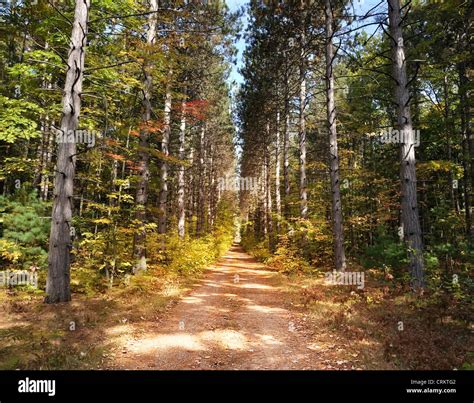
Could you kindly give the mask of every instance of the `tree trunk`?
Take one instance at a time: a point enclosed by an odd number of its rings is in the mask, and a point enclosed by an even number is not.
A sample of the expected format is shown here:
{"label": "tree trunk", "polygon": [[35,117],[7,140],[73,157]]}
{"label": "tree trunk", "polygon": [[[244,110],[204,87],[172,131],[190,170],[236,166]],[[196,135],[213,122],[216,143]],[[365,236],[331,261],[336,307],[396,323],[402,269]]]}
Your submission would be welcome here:
{"label": "tree trunk", "polygon": [[[451,133],[449,118],[449,103],[448,76],[445,72],[443,83],[444,101],[444,124],[446,136],[446,149],[448,160],[452,161]],[[459,207],[457,203],[457,199],[455,194],[455,190],[453,184],[453,179],[454,181],[452,170],[449,173],[449,182],[450,196],[453,210],[454,208],[457,214],[459,211]]]}
{"label": "tree trunk", "polygon": [[334,75],[333,71],[334,49],[332,41],[333,35],[333,20],[330,0],[326,0],[326,72],[327,94],[327,121],[329,133],[329,142],[330,174],[332,198],[332,213],[333,225],[334,247],[336,270],[340,271],[344,271],[346,267],[346,263],[344,247],[341,198],[340,187],[340,172],[338,154],[338,146],[336,120],[336,111],[334,95]]}
{"label": "tree trunk", "polygon": [[266,134],[265,157],[265,184],[266,206],[266,210],[265,212],[266,216],[267,230],[269,246],[269,250],[272,251],[274,243],[273,240],[273,229],[272,208],[271,185],[271,156],[269,144],[270,140],[270,125],[271,124],[267,123]]}
{"label": "tree trunk", "polygon": [[32,187],[37,188],[41,184],[43,176],[45,159],[46,149],[49,138],[48,127],[45,121],[47,119],[41,119],[40,130],[42,134],[41,137],[41,141],[38,145],[36,152],[36,158],[38,162],[35,165],[34,175]]}
{"label": "tree trunk", "polygon": [[[183,163],[179,166],[178,175],[178,235],[180,239],[184,239],[185,235],[185,171],[185,167]],[[185,155],[185,145],[186,123],[186,102],[184,97],[181,106],[181,120],[180,125],[179,148],[179,159],[184,163]]]}
{"label": "tree trunk", "polygon": [[277,215],[277,232],[279,232],[281,216],[281,205],[280,182],[280,113],[278,110],[276,117],[276,133],[275,156],[275,207]]}
{"label": "tree trunk", "polygon": [[194,145],[191,141],[191,145],[188,156],[188,160],[191,165],[188,169],[187,181],[188,185],[187,188],[187,192],[188,198],[187,196],[188,219],[188,232],[191,233],[192,226],[193,222],[193,218],[195,215],[195,182],[194,178],[195,160],[194,149]]}
{"label": "tree trunk", "polygon": [[300,194],[300,217],[304,219],[307,218],[308,209],[307,204],[307,189],[306,166],[306,119],[305,115],[306,97],[306,64],[305,45],[306,39],[305,35],[306,15],[304,8],[304,4],[302,1],[302,11],[301,9],[302,17],[302,30],[300,44],[301,48],[300,65],[299,67],[300,71],[300,91],[299,98],[300,96],[299,115],[299,154],[300,182],[299,186]]}
{"label": "tree trunk", "polygon": [[203,124],[200,135],[199,142],[199,178],[198,180],[199,184],[197,206],[197,213],[196,234],[199,236],[204,233],[205,213],[205,186],[206,166],[205,161],[206,157],[205,152],[205,135],[206,131],[205,124]]}
{"label": "tree trunk", "polygon": [[171,127],[170,125],[171,121],[171,80],[172,72],[170,71],[168,75],[168,80],[166,88],[164,111],[164,127],[161,145],[161,150],[164,157],[163,161],[161,162],[160,173],[160,177],[161,181],[160,184],[159,207],[159,219],[158,232],[161,234],[165,234],[167,225],[167,209],[168,187],[168,162],[166,158],[169,154],[169,146]]}
{"label": "tree trunk", "polygon": [[48,197],[49,189],[49,182],[48,169],[51,165],[53,152],[54,142],[54,137],[51,131],[51,126],[48,119],[47,124],[48,124],[47,131],[47,143],[45,151],[44,171],[45,171],[41,178],[40,189],[41,200],[47,201]]}
{"label": "tree trunk", "polygon": [[460,106],[462,140],[463,159],[462,160],[464,178],[463,182],[464,186],[464,196],[466,227],[466,232],[469,237],[474,239],[474,226],[471,209],[472,203],[471,197],[474,186],[472,182],[474,177],[474,172],[471,171],[474,169],[474,152],[472,144],[472,135],[470,118],[469,99],[467,92],[468,88],[468,79],[466,75],[466,64],[462,62],[458,64],[459,84]]}
{"label": "tree trunk", "polygon": [[400,171],[401,183],[401,220],[404,239],[407,244],[409,253],[412,282],[413,289],[417,290],[424,287],[424,267],[422,238],[417,201],[416,161],[415,154],[415,137],[412,125],[409,103],[410,99],[407,84],[406,63],[403,39],[400,0],[388,0],[388,6],[390,29],[392,44],[393,77],[396,82],[395,95],[395,102],[398,106],[398,124],[400,132],[404,134],[403,141],[401,145],[401,167]]}
{"label": "tree trunk", "polygon": [[[71,232],[73,201],[73,191],[76,157],[76,143],[60,141],[58,145],[57,165],[55,178],[51,228],[49,244],[48,267],[45,302],[54,303],[70,301],[71,297],[70,288],[70,268]],[[61,134],[66,135],[73,132],[77,129],[81,106],[81,100],[85,55],[87,28],[90,0],[76,0],[74,19],[71,37],[71,45],[68,57],[68,68],[64,88],[64,93],[62,101],[63,113],[60,126]]]}
{"label": "tree trunk", "polygon": [[289,170],[289,141],[290,121],[289,102],[288,95],[286,99],[285,112],[284,135],[283,142],[283,164],[284,186],[284,208],[285,218],[289,218],[290,213],[289,202],[290,189]]}
{"label": "tree trunk", "polygon": [[208,188],[207,193],[206,191],[207,196],[206,200],[207,206],[206,205],[207,215],[206,227],[208,230],[212,229],[213,223],[213,207],[212,209],[214,190],[214,160],[213,156],[214,152],[214,148],[212,143],[210,140],[209,144],[208,161],[209,166],[207,178]]}
{"label": "tree trunk", "polygon": [[[266,164],[264,160],[261,170],[261,210],[260,214],[261,220],[261,225],[263,238],[267,237],[268,231],[268,226],[267,203],[268,201],[266,191],[267,188],[266,183]],[[265,155],[264,158],[265,160]]]}
{"label": "tree trunk", "polygon": [[[134,241],[134,253],[136,264],[134,271],[135,273],[147,269],[146,256],[146,205],[148,197],[148,187],[150,174],[149,167],[149,131],[147,126],[151,118],[151,99],[153,86],[151,73],[147,62],[145,62],[144,71],[143,107],[144,109],[142,127],[140,131],[139,146],[139,172],[140,178],[138,184],[136,196],[136,218],[140,226],[135,234]],[[150,14],[148,19],[147,44],[151,45],[155,43],[156,31],[156,12],[158,9],[158,4],[157,0],[150,0]]]}

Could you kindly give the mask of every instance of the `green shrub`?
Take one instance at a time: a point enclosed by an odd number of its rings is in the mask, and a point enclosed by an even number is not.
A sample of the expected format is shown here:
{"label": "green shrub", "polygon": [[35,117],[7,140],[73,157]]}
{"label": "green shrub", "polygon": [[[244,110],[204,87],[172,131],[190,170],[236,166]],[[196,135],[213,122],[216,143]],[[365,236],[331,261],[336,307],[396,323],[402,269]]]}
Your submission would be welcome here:
{"label": "green shrub", "polygon": [[244,250],[253,256],[260,261],[264,262],[272,256],[268,248],[268,239],[257,239],[254,234],[253,227],[251,221],[241,228],[242,234],[241,239],[241,243]]}
{"label": "green shrub", "polygon": [[267,260],[267,264],[279,271],[283,273],[309,272],[311,268],[310,264],[297,252],[299,252],[296,246],[291,244],[289,237],[286,235],[281,235],[279,241],[277,248],[273,256]]}
{"label": "green shrub", "polygon": [[172,246],[172,249],[167,249],[167,260],[170,262],[168,268],[179,273],[188,273],[192,274],[201,271],[212,263],[215,259],[216,255],[213,249],[213,241],[212,236],[207,236],[203,238],[185,240],[184,242],[179,240],[171,242]]}
{"label": "green shrub", "polygon": [[25,188],[20,190],[14,195],[7,197],[0,197],[0,211],[1,215],[0,222],[3,234],[3,238],[0,243],[0,266],[7,266],[13,265],[22,269],[29,269],[32,265],[36,265],[40,269],[45,269],[47,266],[47,254],[50,225],[49,208],[49,204],[38,199],[35,191],[29,191]]}
{"label": "green shrub", "polygon": [[373,245],[368,246],[360,260],[363,266],[367,268],[380,268],[389,269],[396,278],[406,278],[409,261],[406,246],[401,242],[387,235],[384,229],[380,228],[377,236]]}

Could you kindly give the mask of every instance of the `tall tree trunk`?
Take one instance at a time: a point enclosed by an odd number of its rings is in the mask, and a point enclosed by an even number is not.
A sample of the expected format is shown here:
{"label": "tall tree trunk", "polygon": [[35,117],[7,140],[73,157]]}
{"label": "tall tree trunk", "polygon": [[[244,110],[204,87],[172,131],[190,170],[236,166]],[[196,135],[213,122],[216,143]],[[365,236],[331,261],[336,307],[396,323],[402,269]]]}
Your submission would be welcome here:
{"label": "tall tree trunk", "polygon": [[341,196],[340,189],[340,173],[338,153],[338,146],[336,120],[336,111],[334,95],[334,78],[333,65],[335,54],[332,40],[333,38],[333,17],[331,5],[331,0],[326,0],[326,8],[325,12],[326,24],[326,72],[327,94],[327,121],[329,133],[329,146],[330,172],[332,199],[332,213],[333,225],[334,247],[336,270],[340,271],[344,271],[346,267],[346,263],[344,245]]}
{"label": "tall tree trunk", "polygon": [[[33,186],[39,188],[39,196],[41,200],[47,200],[43,196],[44,186],[48,181],[48,169],[49,165],[48,160],[48,153],[50,157],[52,153],[51,149],[52,145],[51,127],[50,123],[49,112],[46,112],[41,122],[42,140],[38,152],[38,157],[40,161],[34,180]],[[42,82],[42,87],[47,90],[52,89],[52,85],[50,80],[46,79]],[[49,50],[49,43],[45,41],[44,49]]]}
{"label": "tall tree trunk", "polygon": [[211,229],[213,225],[213,221],[212,214],[213,216],[212,207],[214,191],[214,160],[213,156],[214,152],[214,148],[211,140],[209,144],[208,162],[209,166],[207,178],[208,186],[206,204],[207,202],[207,223],[206,228]]}
{"label": "tall tree trunk", "polygon": [[[267,204],[268,200],[266,190],[267,192],[266,179],[267,179],[266,172],[267,165],[264,160],[261,170],[261,174],[260,178],[261,182],[261,211],[260,209],[261,225],[263,238],[267,237],[268,231],[268,225]],[[265,160],[265,155],[263,159]]]}
{"label": "tall tree trunk", "polygon": [[158,232],[161,234],[165,234],[167,225],[167,209],[168,187],[168,163],[167,158],[169,154],[169,145],[171,129],[171,84],[172,72],[170,71],[168,75],[168,80],[166,88],[164,111],[164,127],[161,145],[161,150],[164,157],[163,161],[161,162],[160,173],[160,179],[159,212],[159,219]]}
{"label": "tall tree trunk", "polygon": [[179,168],[178,173],[178,235],[180,239],[184,239],[185,235],[185,171],[185,167],[183,163],[185,158],[186,118],[186,101],[184,97],[181,106],[181,120],[180,124],[179,147],[179,158],[182,162]]}
{"label": "tall tree trunk", "polygon": [[306,56],[305,52],[306,40],[306,14],[304,1],[301,1],[301,23],[302,21],[300,44],[301,49],[299,70],[300,92],[299,96],[300,100],[299,111],[299,158],[300,180],[299,188],[300,194],[300,217],[304,219],[307,218],[308,213],[307,200],[307,189],[306,166],[306,118],[305,114],[306,98]]}
{"label": "tall tree trunk", "polygon": [[42,134],[41,141],[38,145],[36,152],[37,164],[35,164],[34,176],[33,181],[33,187],[35,188],[39,187],[42,181],[43,175],[45,168],[45,159],[46,149],[49,138],[49,134],[48,125],[45,118],[41,119],[40,130]]}
{"label": "tall tree trunk", "polygon": [[48,134],[45,128],[44,122],[42,122],[40,128],[41,133],[42,131],[41,141],[37,148],[36,153],[37,165],[36,163],[32,186],[35,188],[38,188],[42,181],[43,176],[42,173],[44,171],[45,149],[45,144],[47,141]]}
{"label": "tall tree trunk", "polygon": [[272,251],[274,246],[273,233],[272,203],[271,188],[271,156],[269,143],[270,141],[270,125],[271,124],[267,123],[266,134],[265,157],[265,178],[264,176],[265,184],[266,206],[266,210],[265,212],[266,216],[267,230],[269,245],[269,250]]}
{"label": "tall tree trunk", "polygon": [[[73,206],[73,191],[76,157],[76,142],[64,142],[60,141],[58,145],[57,169],[55,177],[51,228],[49,244],[48,267],[45,302],[54,303],[70,301],[71,297],[70,288],[70,251],[72,246],[71,239],[72,214]],[[64,88],[64,93],[62,101],[63,111],[60,127],[62,135],[67,135],[74,132],[77,128],[81,107],[81,100],[85,55],[87,29],[90,0],[76,0],[74,19],[71,37],[71,45],[68,57],[68,68]]]}
{"label": "tall tree trunk", "polygon": [[[446,135],[446,140],[447,156],[449,161],[452,161],[451,132],[451,128],[449,120],[450,116],[449,111],[449,101],[448,76],[447,71],[444,76],[443,84],[444,100],[444,123]],[[455,190],[453,184],[453,174],[451,170],[449,173],[449,184],[451,201],[453,209],[457,212],[459,212],[459,207],[455,193]]]}
{"label": "tall tree trunk", "polygon": [[188,160],[191,165],[188,169],[187,181],[188,185],[187,188],[187,192],[188,198],[187,196],[188,219],[188,231],[190,234],[192,227],[193,222],[193,218],[195,215],[195,182],[194,178],[195,160],[194,149],[194,145],[191,141],[191,145],[188,156]]}
{"label": "tall tree trunk", "polygon": [[403,39],[400,0],[388,0],[389,23],[392,42],[393,77],[396,82],[395,95],[395,102],[398,106],[398,124],[400,132],[404,134],[403,141],[401,145],[401,167],[400,171],[401,183],[401,220],[404,239],[407,244],[409,253],[412,282],[413,289],[417,290],[424,287],[424,267],[422,237],[420,225],[417,198],[416,164],[415,151],[415,136],[412,125],[409,103],[410,99],[407,84],[406,63]]}
{"label": "tall tree trunk", "polygon": [[[149,167],[149,134],[148,125],[151,118],[151,99],[153,87],[152,77],[149,64],[145,61],[144,72],[143,107],[144,109],[142,127],[139,134],[139,172],[140,178],[138,184],[136,195],[136,219],[141,227],[135,232],[134,243],[134,254],[136,262],[134,272],[142,271],[147,269],[146,254],[146,205],[148,197],[148,187],[150,174]],[[151,45],[155,43],[156,35],[156,12],[158,9],[158,0],[150,0],[150,14],[148,18],[147,44]]]}
{"label": "tall tree trunk", "polygon": [[46,146],[45,150],[44,163],[44,172],[41,177],[40,190],[40,196],[42,201],[47,201],[48,197],[49,189],[49,177],[48,173],[52,160],[53,151],[54,143],[54,137],[51,131],[51,125],[49,119],[46,120],[47,127]]}
{"label": "tall tree trunk", "polygon": [[471,198],[474,187],[473,179],[474,181],[474,151],[472,143],[473,139],[471,127],[470,108],[469,106],[468,87],[469,82],[466,73],[466,66],[465,62],[458,63],[459,84],[460,106],[461,124],[463,159],[462,159],[464,179],[463,178],[464,190],[465,218],[466,218],[466,232],[469,237],[474,239],[474,225],[471,208],[472,204]]}
{"label": "tall tree trunk", "polygon": [[280,181],[280,147],[280,113],[278,110],[276,117],[276,133],[275,156],[275,207],[278,219],[277,220],[277,232],[279,232],[281,216],[281,204]]}
{"label": "tall tree trunk", "polygon": [[196,232],[198,236],[202,235],[204,233],[205,217],[205,186],[206,166],[205,162],[206,158],[205,151],[205,140],[206,128],[204,122],[200,133],[199,144],[199,176],[197,208],[197,215]]}
{"label": "tall tree trunk", "polygon": [[283,150],[283,164],[284,186],[284,208],[285,218],[289,218],[290,213],[289,202],[290,189],[289,170],[289,142],[290,122],[289,101],[287,93],[285,104],[285,120],[284,127]]}

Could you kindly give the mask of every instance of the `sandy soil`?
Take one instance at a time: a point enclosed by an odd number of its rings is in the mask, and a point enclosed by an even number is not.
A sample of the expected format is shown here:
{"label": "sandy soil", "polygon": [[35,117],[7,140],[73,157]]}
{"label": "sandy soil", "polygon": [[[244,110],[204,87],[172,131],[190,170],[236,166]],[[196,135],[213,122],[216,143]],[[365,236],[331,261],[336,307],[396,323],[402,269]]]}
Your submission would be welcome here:
{"label": "sandy soil", "polygon": [[311,342],[311,336],[304,324],[305,319],[295,310],[280,287],[277,273],[271,271],[244,252],[239,246],[233,246],[229,252],[214,266],[209,269],[200,283],[155,322],[142,322],[128,332],[126,337],[120,338],[109,368],[122,369],[227,369],[319,369],[325,367],[318,356],[317,349]]}

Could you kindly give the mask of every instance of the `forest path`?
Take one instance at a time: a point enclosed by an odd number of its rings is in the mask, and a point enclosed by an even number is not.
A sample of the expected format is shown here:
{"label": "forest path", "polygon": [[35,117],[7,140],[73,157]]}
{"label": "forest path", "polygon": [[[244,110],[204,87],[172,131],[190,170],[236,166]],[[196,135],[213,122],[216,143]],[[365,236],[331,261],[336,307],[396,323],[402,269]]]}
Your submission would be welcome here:
{"label": "forest path", "polygon": [[235,245],[215,265],[208,269],[200,283],[156,322],[144,322],[134,329],[133,336],[121,341],[110,368],[119,369],[316,369],[324,368],[317,352],[313,350],[309,330],[305,329],[303,317],[293,309],[280,285],[279,276],[245,253],[240,246]]}

